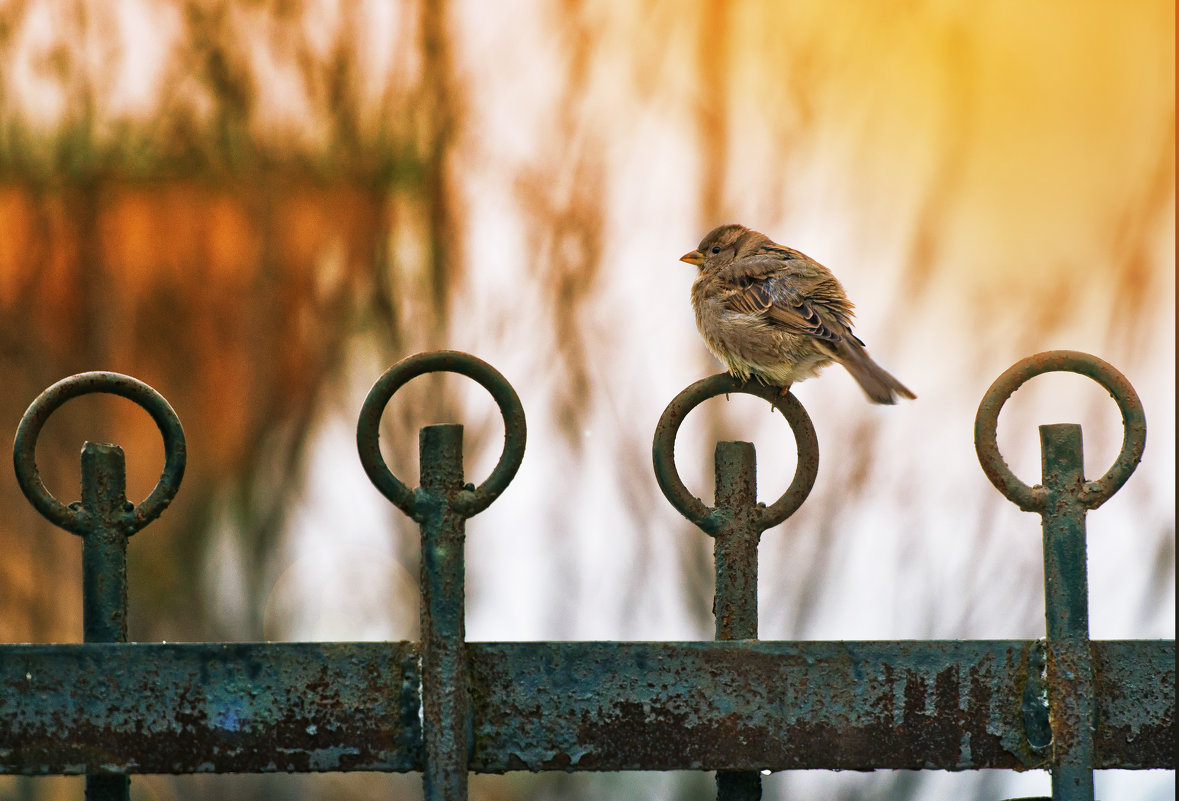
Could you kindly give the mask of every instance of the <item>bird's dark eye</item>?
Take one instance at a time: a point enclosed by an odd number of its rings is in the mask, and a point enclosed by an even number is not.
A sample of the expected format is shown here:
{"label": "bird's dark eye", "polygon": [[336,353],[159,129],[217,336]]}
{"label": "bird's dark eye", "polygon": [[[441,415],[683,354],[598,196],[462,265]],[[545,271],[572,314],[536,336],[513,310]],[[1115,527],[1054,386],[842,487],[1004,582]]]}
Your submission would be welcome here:
{"label": "bird's dark eye", "polygon": [[721,248],[719,246],[715,246],[711,249],[711,253],[716,254],[720,252]]}

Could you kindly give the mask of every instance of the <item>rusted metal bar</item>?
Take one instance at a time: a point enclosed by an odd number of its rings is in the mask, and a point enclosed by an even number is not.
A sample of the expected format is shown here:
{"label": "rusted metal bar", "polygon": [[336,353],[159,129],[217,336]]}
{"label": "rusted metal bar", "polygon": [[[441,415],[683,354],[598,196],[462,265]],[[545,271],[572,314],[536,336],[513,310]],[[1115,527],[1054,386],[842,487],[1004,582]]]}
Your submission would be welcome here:
{"label": "rusted metal bar", "polygon": [[[123,451],[117,446],[86,442],[83,449],[81,463],[81,508],[89,525],[83,536],[83,621],[84,641],[88,643],[124,643],[127,638],[127,587],[126,562],[127,542],[130,529],[125,491],[125,461]],[[97,775],[91,770],[85,781],[85,798],[89,801],[128,801],[130,789],[129,777],[125,775]]]}
{"label": "rusted metal bar", "polygon": [[[1048,769],[1052,756],[1027,744],[1022,703],[1027,683],[1040,675],[1032,655],[1044,645],[1038,641],[760,642],[574,642],[466,643],[474,739],[469,769],[480,772],[563,770]],[[416,643],[347,643],[31,645],[0,646],[0,772],[29,775],[80,774],[92,769],[116,773],[423,771],[426,762],[419,719],[420,651]],[[1175,769],[1175,641],[1096,641],[1092,643],[1097,722],[1094,738],[1095,768]]]}
{"label": "rusted metal bar", "polygon": [[[1112,366],[1091,355],[1073,351],[1052,351],[1025,358],[1000,375],[983,396],[975,422],[975,446],[984,472],[1000,492],[1024,510],[1041,514],[1044,557],[1047,644],[1045,679],[1051,739],[1044,744],[1044,728],[1035,714],[1028,719],[1028,741],[1051,746],[1052,801],[1093,801],[1094,733],[1099,721],[1094,685],[1094,660],[1089,639],[1085,513],[1098,507],[1127,481],[1141,459],[1145,447],[1146,423],[1142,404],[1128,380]],[[1121,410],[1124,432],[1122,449],[1104,477],[1087,482],[1083,474],[1082,431],[1078,424],[1041,425],[1042,484],[1031,488],[1015,477],[998,452],[996,428],[999,412],[1008,398],[1026,381],[1044,372],[1071,371],[1091,378],[1107,389]]]}
{"label": "rusted metal bar", "polygon": [[62,503],[47,490],[40,477],[35,460],[36,442],[46,421],[53,412],[70,399],[93,393],[115,394],[133,401],[149,414],[160,430],[165,450],[165,465],[160,478],[148,497],[127,511],[125,523],[128,537],[155,519],[167,508],[180,486],[186,466],[186,440],[179,420],[168,402],[149,386],[129,376],[111,372],[96,371],[74,375],[57,382],[39,395],[27,409],[18,426],[13,447],[14,470],[19,486],[33,507],[53,524],[78,535],[85,535],[91,525],[84,509],[80,504],[67,505]]}
{"label": "rusted metal bar", "polygon": [[371,770],[386,771],[421,770],[424,763],[419,715],[419,650],[412,642],[389,643],[138,643],[111,645],[29,645],[0,647],[0,772],[34,775],[87,773],[302,772]]}
{"label": "rusted metal bar", "polygon": [[[483,361],[463,352],[443,351],[413,355],[390,368],[377,380],[364,402],[358,423],[357,442],[361,462],[374,485],[394,504],[421,525],[421,598],[420,613],[424,752],[423,784],[426,801],[460,801],[467,798],[469,759],[473,726],[468,691],[465,639],[465,520],[486,508],[507,486],[522,462],[526,437],[525,415],[516,392],[500,373]],[[438,371],[451,371],[471,377],[489,391],[502,413],[506,433],[503,453],[487,479],[478,487],[463,484],[462,426],[440,425],[426,427],[419,432],[421,487],[412,493],[388,468],[379,451],[379,425],[383,410],[396,391],[415,376]]]}
{"label": "rusted metal bar", "polygon": [[750,394],[768,401],[789,423],[796,442],[798,457],[795,474],[790,485],[778,499],[768,506],[759,505],[752,514],[762,531],[781,523],[797,510],[809,494],[817,476],[819,455],[816,435],[808,415],[792,394],[781,395],[777,387],[764,386],[754,381],[742,382],[723,372],[698,381],[679,393],[666,407],[657,424],[652,445],[653,468],[661,491],[676,510],[707,534],[713,535],[724,522],[723,517],[717,510],[708,508],[685,487],[675,464],[674,453],[676,438],[683,420],[698,405],[708,399],[734,393]]}
{"label": "rusted metal bar", "polygon": [[1047,676],[1050,719],[1052,723],[1054,759],[1052,771],[1053,801],[1092,801],[1094,797],[1093,776],[1093,732],[1097,724],[1093,692],[1093,668],[1089,639],[1085,507],[1079,498],[1083,475],[1081,426],[1072,424],[1041,425],[1043,486],[1050,494],[1048,509],[1042,516],[1047,632]]}
{"label": "rusted metal bar", "polygon": [[975,422],[975,448],[984,474],[1001,493],[1024,511],[1041,512],[1048,506],[1050,492],[1043,486],[1030,487],[1014,475],[1001,456],[997,443],[997,424],[1001,408],[1015,391],[1029,379],[1046,372],[1072,372],[1091,378],[1108,390],[1121,412],[1123,427],[1123,445],[1113,464],[1100,479],[1083,482],[1078,493],[1088,509],[1096,509],[1123,486],[1140,462],[1145,446],[1146,426],[1145,413],[1141,402],[1129,381],[1111,365],[1092,355],[1076,351],[1058,350],[1040,353],[1022,360],[1001,374],[988,389],[980,403]]}
{"label": "rusted metal bar", "polygon": [[[757,525],[755,513],[757,506],[755,448],[749,442],[719,442],[715,451],[715,497],[718,516],[723,522],[714,535],[715,590],[714,595],[715,639],[720,640],[756,640],[758,632],[757,580],[758,574],[758,546],[762,531]],[[717,801],[757,801],[762,795],[760,772],[755,771],[718,771],[716,775]]]}
{"label": "rusted metal bar", "polygon": [[415,377],[432,372],[453,372],[472,378],[487,390],[500,409],[505,429],[503,450],[497,464],[481,485],[465,487],[454,499],[456,510],[469,518],[484,510],[502,493],[519,469],[526,446],[527,430],[524,412],[518,396],[508,381],[489,364],[469,354],[456,351],[433,351],[408,357],[387,370],[374,384],[366,397],[358,418],[357,439],[358,454],[368,477],[379,491],[405,514],[416,519],[416,494],[388,470],[379,449],[380,421],[383,411],[395,392]]}
{"label": "rusted metal bar", "polygon": [[[123,643],[127,637],[127,590],[126,555],[128,538],[161,513],[175,495],[184,471],[186,451],[182,428],[173,410],[161,396],[145,384],[127,376],[106,372],[93,372],[73,376],[56,383],[34,401],[21,420],[14,445],[14,464],[19,484],[31,503],[50,521],[83,537],[83,636],[85,643]],[[137,507],[126,499],[125,457],[119,446],[86,442],[81,457],[81,503],[66,507],[43,486],[35,462],[36,440],[45,421],[58,407],[73,397],[96,392],[110,393],[129,398],[146,409],[158,425],[165,442],[165,471],[151,494]],[[85,797],[91,801],[126,801],[129,795],[129,778],[124,775],[108,775],[100,764],[87,771]]]}
{"label": "rusted metal bar", "polygon": [[125,461],[122,449],[117,446],[86,442],[83,448],[81,462],[81,507],[91,525],[83,537],[82,569],[83,573],[83,634],[85,642],[125,642],[127,638],[127,584],[126,559],[128,532],[126,528]]}
{"label": "rusted metal bar", "polygon": [[[1039,641],[741,642],[677,643],[469,643],[476,737],[471,769],[486,772],[513,770],[668,770],[913,769],[1048,768],[1050,759],[1027,746],[1021,704],[1031,653],[1044,646]],[[1096,737],[1098,767],[1174,767],[1174,641],[1094,642],[1099,725]]]}
{"label": "rusted metal bar", "polygon": [[[755,382],[743,383],[727,374],[718,374],[692,384],[671,401],[659,420],[653,442],[653,463],[659,485],[670,502],[690,521],[714,538],[715,591],[713,608],[717,640],[757,640],[757,600],[758,546],[762,532],[789,517],[805,500],[817,475],[818,457],[817,440],[808,415],[793,396]],[[790,423],[796,440],[797,464],[795,477],[787,491],[769,508],[757,503],[755,449],[750,442],[720,442],[715,449],[715,507],[709,510],[683,486],[674,462],[674,448],[679,426],[693,408],[706,399],[735,392],[751,394],[769,401]],[[760,772],[719,770],[716,779],[718,801],[755,801],[761,798]]]}
{"label": "rusted metal bar", "polygon": [[426,800],[457,801],[467,798],[468,748],[471,726],[465,647],[464,557],[465,517],[455,511],[454,498],[463,490],[462,425],[434,425],[419,431],[421,486],[416,495],[417,514],[421,524],[421,626],[423,734],[426,758],[423,783]]}
{"label": "rusted metal bar", "polygon": [[716,445],[715,458],[716,508],[724,522],[714,536],[715,593],[713,609],[715,620],[715,639],[720,640],[753,640],[757,639],[758,619],[757,598],[758,548],[761,530],[755,523],[756,495],[755,450],[749,442],[721,442]]}

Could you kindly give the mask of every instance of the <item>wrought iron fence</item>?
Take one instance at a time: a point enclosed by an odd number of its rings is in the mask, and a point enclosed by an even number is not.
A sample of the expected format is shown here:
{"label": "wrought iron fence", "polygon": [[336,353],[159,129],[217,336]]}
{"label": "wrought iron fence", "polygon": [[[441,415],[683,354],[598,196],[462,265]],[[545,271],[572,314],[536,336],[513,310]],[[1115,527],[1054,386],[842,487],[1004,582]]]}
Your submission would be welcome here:
{"label": "wrought iron fence", "polygon": [[[809,416],[794,396],[718,374],[691,385],[668,404],[655,431],[652,460],[659,485],[673,506],[714,540],[716,642],[466,642],[464,627],[464,532],[466,520],[488,507],[511,481],[524,456],[525,418],[519,399],[503,375],[473,356],[444,350],[410,357],[387,371],[372,388],[360,413],[356,437],[361,461],[376,489],[421,526],[421,642],[327,643],[126,643],[126,541],[162,513],[178,489],[185,467],[185,437],[172,407],[150,387],[124,375],[96,372],[72,376],[47,389],[27,410],[15,436],[14,465],[23,492],[42,515],[83,540],[84,645],[0,645],[0,772],[26,775],[85,774],[88,799],[126,799],[132,773],[420,771],[427,799],[465,799],[469,772],[545,771],[716,770],[719,799],[759,799],[761,771],[800,769],[1049,769],[1054,799],[1093,799],[1093,769],[1175,768],[1175,641],[1089,641],[1085,516],[1123,486],[1144,452],[1145,416],[1133,388],[1116,369],[1088,354],[1059,350],[1024,359],[988,389],[976,416],[975,445],[986,476],[1008,499],[1042,517],[1046,598],[1046,639],[1026,641],[757,641],[757,545],[762,531],[787,519],[805,501],[818,471],[818,444]],[[121,395],[143,406],[159,426],[166,447],[163,476],[142,504],[126,501],[123,453],[117,446],[85,443],[80,502],[64,505],[45,489],[35,463],[35,442],[46,419],[67,400],[93,391]],[[1011,474],[995,444],[999,409],[1022,382],[1049,370],[1086,374],[1110,391],[1122,414],[1125,441],[1113,467],[1098,481],[1083,476],[1080,425],[1041,426],[1043,479],[1030,487]],[[379,420],[394,392],[417,375],[440,370],[465,374],[488,389],[504,415],[505,443],[499,462],[483,484],[466,483],[462,467],[462,426],[437,424],[420,430],[421,486],[411,490],[388,470],[379,452]],[[697,404],[725,393],[747,393],[767,399],[791,425],[798,450],[796,473],[787,491],[770,505],[757,503],[753,445],[742,442],[718,442],[715,458],[716,504],[710,509],[684,487],[672,457],[679,425]]]}

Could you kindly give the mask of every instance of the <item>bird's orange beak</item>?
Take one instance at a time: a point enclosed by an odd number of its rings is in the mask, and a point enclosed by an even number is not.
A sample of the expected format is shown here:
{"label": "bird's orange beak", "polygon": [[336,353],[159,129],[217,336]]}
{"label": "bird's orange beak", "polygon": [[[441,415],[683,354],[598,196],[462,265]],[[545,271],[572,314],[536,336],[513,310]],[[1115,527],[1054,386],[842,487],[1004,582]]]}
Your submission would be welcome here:
{"label": "bird's orange beak", "polygon": [[698,250],[694,250],[682,256],[679,260],[694,266],[699,266],[704,260],[703,254]]}

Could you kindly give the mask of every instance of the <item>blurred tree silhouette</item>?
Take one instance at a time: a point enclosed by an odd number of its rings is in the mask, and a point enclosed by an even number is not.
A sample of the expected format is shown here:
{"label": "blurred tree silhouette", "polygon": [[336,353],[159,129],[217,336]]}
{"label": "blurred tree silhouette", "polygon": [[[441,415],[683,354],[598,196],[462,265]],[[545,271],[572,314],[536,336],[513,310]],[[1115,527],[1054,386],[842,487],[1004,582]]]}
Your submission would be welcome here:
{"label": "blurred tree silhouette", "polygon": [[[136,44],[118,26],[118,8],[94,3],[8,5],[4,10],[0,59],[20,65],[18,32],[37,26],[36,15],[48,13],[59,26],[49,41],[41,78],[62,94],[66,115],[56,124],[40,130],[7,86],[0,141],[5,331],[6,418],[16,420],[22,405],[59,376],[87,369],[122,369],[164,389],[190,431],[198,431],[183,492],[168,519],[153,530],[153,549],[131,549],[137,598],[151,614],[132,617],[133,638],[259,636],[268,559],[283,528],[284,510],[298,491],[306,436],[326,388],[337,378],[349,337],[364,329],[377,330],[389,353],[441,344],[450,274],[455,268],[454,217],[446,181],[453,98],[439,7],[424,3],[415,22],[392,31],[408,49],[419,38],[424,70],[388,76],[374,107],[354,43],[360,23],[354,10],[342,10],[334,39],[316,46],[297,4],[258,5],[195,2],[155,9],[155,21],[177,25],[160,104],[139,118],[112,115],[112,65]],[[57,640],[77,637],[76,544],[31,518],[9,478],[4,484],[5,504],[16,511],[0,536],[16,559],[5,562],[6,639]],[[244,625],[234,632],[216,598],[201,592],[211,529],[231,520],[250,593]],[[301,147],[266,115],[267,86],[281,77],[294,82],[317,139]],[[101,402],[86,401],[87,419],[42,448],[41,467],[59,492],[68,492],[76,458],[67,455],[98,421]],[[388,237],[399,227],[428,246],[417,274],[431,292],[421,295],[404,266],[392,264]],[[160,449],[138,411],[117,407],[119,417],[108,435],[132,453]],[[158,466],[131,457],[131,488],[150,488]],[[43,586],[61,586],[61,594],[42,594]]]}
{"label": "blurred tree silhouette", "polygon": [[[92,368],[132,373],[165,392],[190,433],[190,460],[183,490],[165,519],[151,529],[151,548],[131,547],[132,639],[261,639],[263,613],[288,510],[301,488],[308,433],[326,398],[337,393],[349,342],[367,332],[385,360],[404,351],[444,346],[449,291],[461,260],[449,165],[458,98],[450,60],[444,3],[409,5],[378,39],[379,46],[418,57],[388,64],[375,82],[366,63],[375,53],[358,47],[367,24],[351,6],[340,9],[326,38],[302,3],[193,2],[139,7],[100,3],[8,3],[0,11],[0,302],[3,306],[3,418],[15,422],[31,398],[59,377]],[[0,635],[7,641],[72,641],[80,636],[79,550],[75,539],[49,528],[22,500],[9,471],[0,491],[6,513],[0,545],[8,555],[0,569]],[[86,437],[121,443],[129,455],[129,494],[141,498],[154,483],[160,464],[142,456],[162,452],[151,423],[131,404],[92,398],[70,404],[47,429],[38,460],[48,486],[67,499],[77,476],[77,449]],[[117,94],[140,39],[154,27],[169,45],[156,103],[139,114],[119,114]],[[226,529],[246,596],[239,599],[211,581],[218,530]],[[417,242],[418,263],[393,256],[394,237]],[[41,100],[64,110],[48,123],[37,119]],[[274,111],[275,96],[299,109],[293,121]]]}

